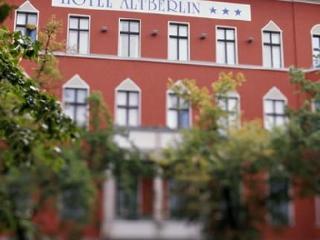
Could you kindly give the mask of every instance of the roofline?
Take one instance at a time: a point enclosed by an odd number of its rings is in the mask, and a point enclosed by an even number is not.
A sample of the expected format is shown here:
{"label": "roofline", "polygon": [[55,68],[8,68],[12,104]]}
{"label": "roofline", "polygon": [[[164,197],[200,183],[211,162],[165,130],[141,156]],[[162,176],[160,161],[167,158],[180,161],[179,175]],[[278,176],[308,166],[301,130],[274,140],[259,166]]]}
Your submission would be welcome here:
{"label": "roofline", "polygon": [[277,1],[291,2],[302,3],[309,4],[313,4],[320,5],[320,1],[318,0],[279,0]]}

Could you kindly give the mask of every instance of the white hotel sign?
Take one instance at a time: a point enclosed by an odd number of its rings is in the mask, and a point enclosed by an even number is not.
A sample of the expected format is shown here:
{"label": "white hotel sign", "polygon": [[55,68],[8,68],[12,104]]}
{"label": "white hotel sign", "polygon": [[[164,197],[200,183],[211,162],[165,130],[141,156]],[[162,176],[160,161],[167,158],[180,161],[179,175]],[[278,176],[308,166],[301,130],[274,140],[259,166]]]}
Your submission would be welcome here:
{"label": "white hotel sign", "polygon": [[75,8],[88,9],[103,10],[124,11],[145,13],[174,15],[196,17],[219,19],[239,20],[246,21],[251,21],[251,9],[250,5],[233,3],[198,0],[52,0],[52,6],[56,7]]}

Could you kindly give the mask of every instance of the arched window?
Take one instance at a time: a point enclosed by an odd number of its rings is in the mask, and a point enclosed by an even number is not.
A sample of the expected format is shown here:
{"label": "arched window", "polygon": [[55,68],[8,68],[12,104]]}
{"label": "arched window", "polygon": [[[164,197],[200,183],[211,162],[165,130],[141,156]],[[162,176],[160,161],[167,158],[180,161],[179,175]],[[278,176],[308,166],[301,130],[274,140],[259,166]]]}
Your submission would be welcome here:
{"label": "arched window", "polygon": [[286,119],[285,108],[287,104],[287,100],[286,98],[281,92],[278,88],[274,87],[264,96],[263,100],[264,102],[263,106],[264,110],[264,124],[265,128],[269,130],[275,127],[279,127],[285,124]]}
{"label": "arched window", "polygon": [[313,27],[311,31],[312,40],[313,58],[313,66],[316,67],[320,67],[320,24],[318,24]]}
{"label": "arched window", "polygon": [[65,114],[71,118],[77,125],[84,127],[88,125],[88,103],[87,99],[89,95],[89,85],[85,81],[81,79],[79,75],[76,75],[63,85],[63,107]]}
{"label": "arched window", "polygon": [[38,20],[39,12],[29,1],[25,1],[17,10],[16,8],[15,27],[15,31],[20,31],[23,35],[28,36],[33,40],[36,40],[37,38]]}
{"label": "arched window", "polygon": [[270,68],[282,68],[283,66],[283,57],[282,50],[283,52],[282,35],[282,30],[272,21],[270,21],[262,30],[262,35],[263,57],[263,66]]}
{"label": "arched window", "polygon": [[115,106],[115,110],[116,124],[120,126],[135,127],[140,126],[140,110],[141,92],[140,88],[130,79],[125,79],[116,89]]}

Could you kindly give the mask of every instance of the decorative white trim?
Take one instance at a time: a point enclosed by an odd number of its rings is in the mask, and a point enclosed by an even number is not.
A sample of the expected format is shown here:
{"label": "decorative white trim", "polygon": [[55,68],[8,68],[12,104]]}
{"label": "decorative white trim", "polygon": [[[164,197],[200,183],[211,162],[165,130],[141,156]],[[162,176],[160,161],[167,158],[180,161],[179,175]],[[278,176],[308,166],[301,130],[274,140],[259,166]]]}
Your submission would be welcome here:
{"label": "decorative white trim", "polygon": [[[138,100],[138,122],[137,126],[139,126],[141,125],[142,113],[142,91],[141,89],[132,79],[128,78],[124,80],[115,88],[114,95],[114,121],[117,125],[118,124],[117,115],[117,95],[119,90],[128,91],[135,91],[139,93]],[[126,126],[121,126],[124,127]]]}
{"label": "decorative white trim", "polygon": [[[86,55],[90,54],[91,46],[91,16],[89,15],[77,14],[73,14],[69,13],[68,15],[67,22],[67,27],[66,31],[67,35],[66,48],[66,53],[71,54],[69,55],[74,55],[76,54],[80,56],[88,56]],[[89,24],[88,33],[88,49],[86,54],[81,54],[77,52],[72,52],[69,47],[69,31],[70,17],[84,17],[88,18],[88,26]]]}
{"label": "decorative white trim", "polygon": [[74,88],[83,89],[87,89],[89,90],[90,88],[88,84],[77,74],[75,75],[69,80],[65,83],[63,85],[63,89],[66,88]]}
{"label": "decorative white trim", "polygon": [[314,25],[311,29],[311,34],[316,35],[320,35],[320,24],[318,24]]}
{"label": "decorative white trim", "polygon": [[274,86],[275,87],[273,87],[264,95],[263,100],[269,99],[276,100],[284,100],[287,104],[287,100],[288,101],[286,97],[278,88]]}
{"label": "decorative white trim", "polygon": [[218,51],[218,33],[217,35],[218,28],[223,28],[234,29],[235,39],[235,64],[228,64],[224,63],[224,65],[231,66],[237,65],[239,61],[238,60],[238,40],[237,27],[233,26],[221,25],[216,25],[215,28],[215,41],[216,49],[215,59],[216,63],[218,63],[218,59],[217,55]]}
{"label": "decorative white trim", "polygon": [[35,13],[39,13],[39,11],[36,7],[35,9],[34,5],[28,0],[26,1],[15,10],[17,11],[26,12]]}
{"label": "decorative white trim", "polygon": [[265,56],[265,51],[263,37],[264,39],[264,31],[268,31],[279,32],[280,34],[280,41],[281,47],[280,45],[281,51],[280,50],[281,57],[281,67],[280,69],[284,68],[284,51],[283,36],[283,32],[281,28],[274,22],[271,19],[261,30],[261,38],[262,56],[262,64],[265,68],[269,68],[274,69],[273,67],[266,67],[266,60],[264,56]]}
{"label": "decorative white trim", "polygon": [[[289,70],[289,68],[267,68],[260,65],[250,65],[242,64],[232,65],[220,64],[209,61],[200,61],[196,60],[188,61],[174,61],[165,59],[157,58],[148,58],[144,57],[138,58],[132,58],[120,57],[115,55],[99,54],[95,54],[91,53],[87,55],[75,54],[65,53],[67,52],[56,51],[58,52],[54,52],[55,56],[66,57],[78,58],[91,59],[100,59],[109,60],[128,61],[141,62],[160,63],[169,64],[188,65],[195,66],[212,67],[223,68],[225,72],[225,68],[236,69],[255,70],[259,70],[277,72],[283,72],[287,73]],[[317,69],[306,69],[303,71],[309,72],[316,71]]]}

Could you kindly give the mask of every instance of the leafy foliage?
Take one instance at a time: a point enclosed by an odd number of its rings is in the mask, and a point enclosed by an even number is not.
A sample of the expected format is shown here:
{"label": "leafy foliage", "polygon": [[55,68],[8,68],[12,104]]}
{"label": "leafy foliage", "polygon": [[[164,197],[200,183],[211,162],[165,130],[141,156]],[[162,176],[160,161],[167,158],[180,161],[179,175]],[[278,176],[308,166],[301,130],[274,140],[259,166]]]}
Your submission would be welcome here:
{"label": "leafy foliage", "polygon": [[[185,80],[177,84],[170,83],[175,92],[192,103],[193,110],[196,114],[196,122],[193,128],[183,132],[182,140],[176,146],[165,151],[163,165],[169,178],[174,180],[176,186],[175,190],[180,199],[180,207],[189,219],[204,222],[204,232],[207,239],[226,239],[230,240],[245,239],[258,239],[261,224],[266,224],[265,219],[266,210],[269,210],[279,227],[287,223],[284,213],[278,210],[278,206],[289,201],[291,196],[281,190],[275,190],[286,186],[284,182],[289,180],[294,187],[301,190],[301,193],[312,195],[319,191],[319,183],[320,133],[320,117],[319,112],[311,111],[312,102],[310,98],[317,99],[320,93],[319,82],[313,82],[306,79],[302,71],[292,68],[290,75],[292,83],[297,85],[300,92],[308,100],[299,110],[288,110],[287,114],[288,120],[286,126],[268,131],[264,130],[259,122],[249,122],[238,128],[223,129],[218,120],[227,114],[216,104],[215,99],[235,90],[243,84],[245,78],[241,75],[235,75],[222,73],[217,81],[213,83],[211,91],[205,87],[200,88],[194,80]],[[274,191],[268,193],[267,186],[271,183],[278,186]]]}
{"label": "leafy foliage", "polygon": [[[23,59],[33,61],[37,60],[42,46],[40,42],[35,42],[19,33],[12,33],[0,28],[0,146],[1,150],[0,163],[0,232],[6,231],[15,232],[16,239],[28,239],[33,235],[40,231],[35,228],[32,221],[39,213],[42,206],[51,198],[62,194],[64,203],[70,203],[71,195],[73,204],[79,209],[88,209],[94,195],[94,188],[86,164],[75,158],[68,158],[61,152],[61,146],[73,141],[78,134],[75,126],[69,118],[64,115],[58,102],[55,98],[39,88],[36,81],[26,76],[20,64]],[[85,212],[72,217],[78,220],[85,217]]]}

